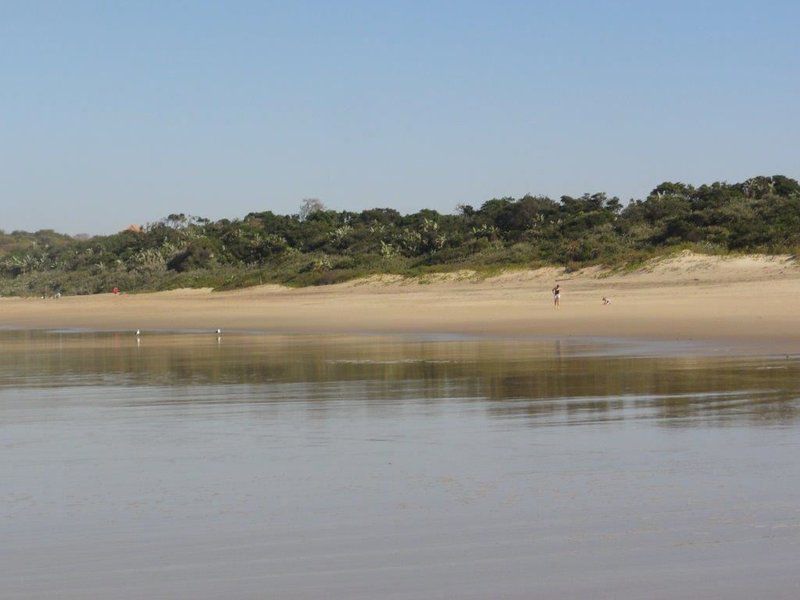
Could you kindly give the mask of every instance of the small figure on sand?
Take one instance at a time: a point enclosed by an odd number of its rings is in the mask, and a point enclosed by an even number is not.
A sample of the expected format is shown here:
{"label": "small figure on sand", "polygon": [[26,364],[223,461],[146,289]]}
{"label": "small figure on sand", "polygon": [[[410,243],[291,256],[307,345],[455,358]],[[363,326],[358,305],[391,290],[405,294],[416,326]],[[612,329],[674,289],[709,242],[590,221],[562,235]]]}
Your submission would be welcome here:
{"label": "small figure on sand", "polygon": [[561,292],[559,283],[558,285],[557,283],[556,285],[552,290],[554,302],[554,308],[557,309],[560,307],[560,296]]}
{"label": "small figure on sand", "polygon": [[603,296],[602,299],[602,301],[603,305],[607,305],[611,304],[611,299],[607,297]]}

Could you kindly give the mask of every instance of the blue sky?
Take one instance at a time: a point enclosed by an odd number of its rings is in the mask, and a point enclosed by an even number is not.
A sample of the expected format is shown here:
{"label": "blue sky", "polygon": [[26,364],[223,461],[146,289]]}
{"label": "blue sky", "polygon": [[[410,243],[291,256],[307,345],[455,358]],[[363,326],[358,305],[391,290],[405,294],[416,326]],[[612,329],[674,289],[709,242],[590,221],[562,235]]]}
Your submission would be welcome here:
{"label": "blue sky", "polygon": [[0,229],[54,228],[66,232],[110,232],[178,211],[213,218],[242,216],[251,211],[296,212],[302,197],[319,197],[331,208],[356,210],[387,205],[409,212],[426,206],[449,213],[459,203],[478,205],[492,197],[530,193],[553,195],[605,191],[625,199],[643,196],[661,181],[738,181],[757,174],[800,176],[800,1],[542,2],[384,2],[380,1],[260,2],[43,2],[0,2]]}

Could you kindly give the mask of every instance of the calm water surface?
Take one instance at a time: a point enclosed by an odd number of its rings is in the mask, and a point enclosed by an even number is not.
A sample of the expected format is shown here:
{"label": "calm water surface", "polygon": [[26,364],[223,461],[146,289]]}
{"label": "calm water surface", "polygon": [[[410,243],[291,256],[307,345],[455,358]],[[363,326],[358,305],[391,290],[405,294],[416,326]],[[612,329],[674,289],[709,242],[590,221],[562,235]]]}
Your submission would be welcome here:
{"label": "calm water surface", "polygon": [[144,335],[61,332],[0,332],[0,598],[800,598],[800,359],[793,357],[728,357],[689,347],[583,342],[235,335]]}

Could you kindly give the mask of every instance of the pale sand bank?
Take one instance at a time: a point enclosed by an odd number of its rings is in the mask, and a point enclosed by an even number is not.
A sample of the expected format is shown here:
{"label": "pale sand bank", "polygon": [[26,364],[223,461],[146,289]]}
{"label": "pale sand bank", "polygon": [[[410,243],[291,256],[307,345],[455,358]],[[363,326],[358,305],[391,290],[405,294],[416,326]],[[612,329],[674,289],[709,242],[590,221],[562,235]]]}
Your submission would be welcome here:
{"label": "pale sand bank", "polygon": [[[800,351],[800,266],[789,257],[751,256],[724,258],[685,254],[653,263],[630,274],[611,273],[595,268],[571,274],[553,268],[507,273],[482,281],[468,271],[426,278],[423,283],[385,275],[328,287],[294,289],[270,285],[223,293],[206,290],[182,290],[153,294],[65,297],[58,300],[0,298],[0,327],[28,328],[153,329],[215,329],[315,333],[454,333],[504,335],[601,336],[680,340],[709,340],[753,342],[785,351],[796,346]],[[555,281],[562,283],[562,310],[553,310],[550,290]],[[601,296],[610,296],[612,305],[602,306]]]}

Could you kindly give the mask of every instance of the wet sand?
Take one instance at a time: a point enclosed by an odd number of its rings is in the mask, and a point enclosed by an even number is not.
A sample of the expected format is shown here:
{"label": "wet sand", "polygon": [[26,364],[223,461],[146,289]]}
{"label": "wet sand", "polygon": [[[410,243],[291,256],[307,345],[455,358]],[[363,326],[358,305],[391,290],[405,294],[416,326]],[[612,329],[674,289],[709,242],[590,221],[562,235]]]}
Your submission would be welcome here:
{"label": "wet sand", "polygon": [[0,598],[332,598],[445,599],[521,598],[788,599],[800,596],[797,562],[800,544],[800,362],[786,359],[640,355],[625,348],[569,341],[431,340],[402,338],[235,335],[149,335],[138,341],[125,334],[0,332]]}
{"label": "wet sand", "polygon": [[[791,352],[800,350],[800,313],[795,306],[800,293],[800,267],[790,257],[707,257],[685,253],[675,258],[657,262],[630,274],[615,274],[592,268],[575,274],[553,269],[510,273],[482,281],[465,272],[408,281],[392,276],[320,288],[290,289],[277,286],[264,286],[220,294],[209,290],[182,290],[154,294],[78,297],[65,297],[58,300],[0,298],[0,327],[37,328],[82,328],[98,330],[170,330],[179,329],[327,333],[447,333],[477,335],[572,336],[599,336],[675,340],[714,340],[729,344],[758,344],[761,351]],[[553,310],[550,288],[558,280],[563,290],[561,310]],[[600,298],[610,296],[613,304],[604,307]]]}

